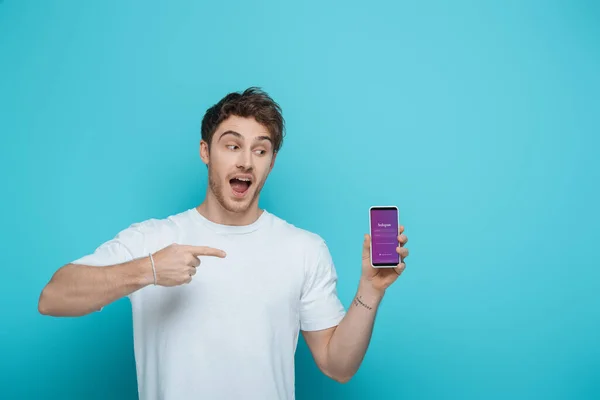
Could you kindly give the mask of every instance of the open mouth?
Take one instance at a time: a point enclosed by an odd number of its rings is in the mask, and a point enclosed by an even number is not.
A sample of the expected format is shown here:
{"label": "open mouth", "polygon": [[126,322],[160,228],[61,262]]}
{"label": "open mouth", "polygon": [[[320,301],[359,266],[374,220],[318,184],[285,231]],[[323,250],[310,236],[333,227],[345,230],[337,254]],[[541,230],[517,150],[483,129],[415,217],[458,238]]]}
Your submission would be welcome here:
{"label": "open mouth", "polygon": [[235,196],[239,197],[243,197],[247,192],[253,181],[248,177],[236,177],[231,179],[230,180],[230,184],[233,192]]}

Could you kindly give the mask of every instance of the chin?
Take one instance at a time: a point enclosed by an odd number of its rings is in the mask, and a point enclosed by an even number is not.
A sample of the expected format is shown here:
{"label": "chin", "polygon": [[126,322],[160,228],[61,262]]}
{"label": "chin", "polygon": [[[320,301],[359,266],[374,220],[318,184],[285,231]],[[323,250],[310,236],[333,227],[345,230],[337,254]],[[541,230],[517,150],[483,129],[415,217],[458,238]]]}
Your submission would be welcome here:
{"label": "chin", "polygon": [[251,209],[253,209],[253,205],[254,203],[250,201],[240,202],[226,201],[225,206],[225,210],[226,208],[229,212],[243,214],[247,212]]}
{"label": "chin", "polygon": [[[265,181],[255,181],[253,178],[251,183],[243,190],[235,190],[231,180],[227,180],[221,183],[216,183],[219,181],[210,179],[209,184],[212,190],[212,191],[223,208],[230,212],[239,213],[243,213],[249,210],[254,203]],[[239,184],[236,188],[240,189]]]}
{"label": "chin", "polygon": [[251,206],[255,197],[254,191],[250,187],[244,194],[235,193],[228,184],[222,188],[225,189],[221,192],[220,201],[225,209],[231,212],[240,213],[246,212]]}

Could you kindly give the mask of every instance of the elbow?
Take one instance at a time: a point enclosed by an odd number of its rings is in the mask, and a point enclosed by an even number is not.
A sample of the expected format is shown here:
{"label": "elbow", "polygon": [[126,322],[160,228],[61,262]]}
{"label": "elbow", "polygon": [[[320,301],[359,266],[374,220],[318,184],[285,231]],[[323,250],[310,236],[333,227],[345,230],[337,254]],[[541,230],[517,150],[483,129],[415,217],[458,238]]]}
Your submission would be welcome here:
{"label": "elbow", "polygon": [[355,368],[349,367],[343,367],[327,362],[322,362],[317,364],[320,370],[324,375],[338,383],[342,384],[346,384],[351,380],[357,371]]}
{"label": "elbow", "polygon": [[331,379],[341,384],[345,384],[349,382],[352,378],[354,375],[353,373],[347,374],[339,373],[335,373],[331,371],[324,371],[325,375],[329,377]]}
{"label": "elbow", "polygon": [[353,375],[342,375],[338,376],[332,376],[332,379],[341,384],[345,384],[349,382],[352,379]]}
{"label": "elbow", "polygon": [[38,312],[42,315],[52,315],[52,313],[50,301],[50,296],[49,292],[52,290],[48,286],[44,287],[40,295],[38,302]]}
{"label": "elbow", "polygon": [[39,297],[38,302],[38,310],[39,314],[47,316],[62,316],[60,309],[60,305],[61,299],[65,296],[60,291],[59,287],[55,284],[55,278],[53,277],[46,285],[42,290]]}
{"label": "elbow", "polygon": [[55,317],[77,317],[85,315],[87,313],[68,308],[62,301],[59,293],[56,293],[55,289],[50,283],[41,292],[38,302],[38,311],[40,315]]}
{"label": "elbow", "polygon": [[60,316],[57,309],[58,303],[63,296],[60,292],[59,286],[57,286],[57,279],[61,279],[60,278],[62,271],[65,267],[61,267],[52,277],[48,283],[44,286],[40,294],[38,301],[38,310],[39,314],[49,316]]}
{"label": "elbow", "polygon": [[74,302],[67,299],[64,292],[52,282],[49,282],[43,289],[38,300],[38,313],[45,316],[60,317],[79,317],[84,316],[94,311],[100,311],[102,307],[96,310],[84,309],[81,306],[73,307]]}

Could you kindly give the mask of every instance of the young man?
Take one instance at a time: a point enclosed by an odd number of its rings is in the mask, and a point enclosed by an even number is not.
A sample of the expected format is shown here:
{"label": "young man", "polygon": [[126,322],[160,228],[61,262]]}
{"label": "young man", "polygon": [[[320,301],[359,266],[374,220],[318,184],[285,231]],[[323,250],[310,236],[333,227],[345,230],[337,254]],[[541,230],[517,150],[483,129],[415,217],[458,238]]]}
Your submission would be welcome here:
{"label": "young man", "polygon": [[362,274],[352,306],[346,311],[338,298],[336,289],[337,275],[327,246],[320,236],[297,227],[258,207],[260,192],[272,168],[283,140],[284,124],[279,105],[260,89],[251,88],[241,93],[230,93],[207,111],[202,122],[201,158],[208,168],[209,185],[205,199],[200,205],[164,219],[151,219],[131,225],[89,254],[60,268],[42,291],[39,302],[40,314],[56,316],[83,316],[126,296],[131,300],[134,326],[134,345],[140,399],[294,399],[294,356],[300,330],[321,372],[337,381],[346,383],[359,368],[369,343],[376,313],[385,291],[403,272],[408,251],[403,245],[408,241],[400,226],[398,251],[402,260],[397,268],[376,270],[370,266],[370,236],[365,234],[362,256]]}

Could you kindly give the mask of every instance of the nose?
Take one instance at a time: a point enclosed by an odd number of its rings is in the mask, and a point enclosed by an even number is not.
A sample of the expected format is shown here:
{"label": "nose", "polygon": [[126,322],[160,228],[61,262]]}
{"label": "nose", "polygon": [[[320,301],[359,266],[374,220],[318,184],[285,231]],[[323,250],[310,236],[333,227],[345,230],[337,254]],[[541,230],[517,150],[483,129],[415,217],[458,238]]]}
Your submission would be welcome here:
{"label": "nose", "polygon": [[238,153],[239,155],[237,162],[237,167],[245,170],[248,170],[252,168],[252,155],[249,149],[245,151],[241,151]]}

